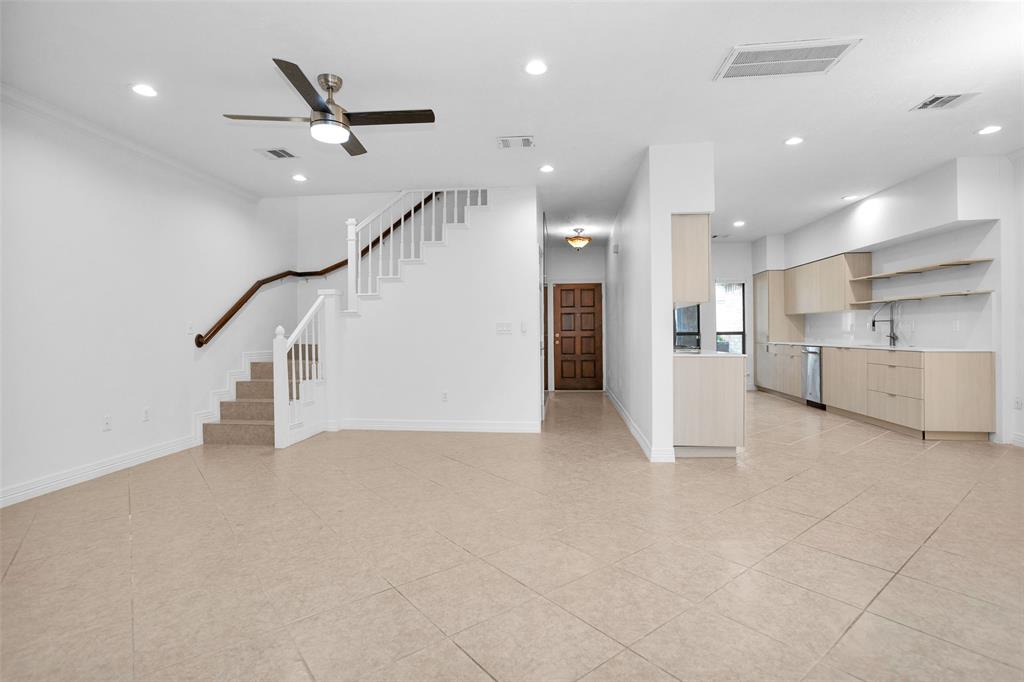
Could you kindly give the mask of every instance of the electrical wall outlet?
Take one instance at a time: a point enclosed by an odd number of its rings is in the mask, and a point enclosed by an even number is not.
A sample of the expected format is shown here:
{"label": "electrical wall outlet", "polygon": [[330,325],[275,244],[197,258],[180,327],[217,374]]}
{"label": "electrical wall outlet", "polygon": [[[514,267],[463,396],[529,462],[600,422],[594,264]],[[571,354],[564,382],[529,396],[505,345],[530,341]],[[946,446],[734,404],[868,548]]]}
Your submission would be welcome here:
{"label": "electrical wall outlet", "polygon": [[444,402],[448,402],[448,393],[446,392],[442,392],[441,395],[441,401]]}
{"label": "electrical wall outlet", "polygon": [[150,409],[148,406],[143,408],[142,415],[142,422],[146,422],[150,421]]}
{"label": "electrical wall outlet", "polygon": [[1020,410],[1024,409],[1024,400],[1021,399],[1023,398],[1017,397],[1014,404],[1014,409],[1019,410]]}
{"label": "electrical wall outlet", "polygon": [[104,415],[102,423],[102,431],[106,432],[112,430],[112,419],[110,415]]}
{"label": "electrical wall outlet", "polygon": [[959,332],[960,330],[960,321],[959,319],[955,319],[953,323],[953,331],[955,332]]}

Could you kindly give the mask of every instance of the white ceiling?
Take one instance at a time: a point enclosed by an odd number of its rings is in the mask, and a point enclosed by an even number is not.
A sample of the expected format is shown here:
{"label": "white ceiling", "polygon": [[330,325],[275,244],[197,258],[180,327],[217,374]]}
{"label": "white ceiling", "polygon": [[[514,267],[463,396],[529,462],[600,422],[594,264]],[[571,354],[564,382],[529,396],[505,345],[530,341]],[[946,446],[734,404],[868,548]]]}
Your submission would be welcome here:
{"label": "white ceiling", "polygon": [[[1024,146],[1022,2],[624,3],[364,3],[3,2],[2,81],[35,97],[66,104],[71,113],[260,196],[372,191],[409,187],[538,185],[553,234],[581,224],[598,236],[608,231],[646,145],[709,140],[715,141],[717,209],[713,230],[741,240],[790,230],[841,207],[843,194],[869,194],[956,156],[1003,154]],[[228,123],[220,113],[306,115],[309,111],[270,61],[273,56],[297,62],[312,79],[318,72],[333,71],[346,80],[338,101],[349,110],[432,107],[437,124],[358,129],[369,154],[356,158],[311,140],[303,124]],[[722,82],[711,80],[724,57],[738,43],[860,36],[864,40],[828,74]],[[908,112],[928,95],[978,91],[981,95],[949,111]],[[499,152],[497,135],[534,134],[536,150]],[[299,160],[264,161],[252,149],[286,146]],[[550,70],[542,77],[527,76],[521,67],[533,56],[545,58]],[[151,83],[161,92],[155,100],[138,97],[128,87],[135,82]],[[992,122],[1005,128],[1000,134],[980,138],[974,131]],[[807,140],[795,148],[782,144],[792,134]],[[300,186],[289,179],[295,171],[311,178]],[[553,174],[536,172],[543,162],[556,166]],[[737,219],[747,220],[742,231],[730,226]]]}

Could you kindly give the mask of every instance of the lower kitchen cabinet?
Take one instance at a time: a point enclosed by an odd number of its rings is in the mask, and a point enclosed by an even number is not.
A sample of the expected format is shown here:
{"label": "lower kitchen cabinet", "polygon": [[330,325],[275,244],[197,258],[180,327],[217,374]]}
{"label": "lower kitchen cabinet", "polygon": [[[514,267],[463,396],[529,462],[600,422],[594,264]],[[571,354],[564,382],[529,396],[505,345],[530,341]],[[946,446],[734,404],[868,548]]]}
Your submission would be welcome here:
{"label": "lower kitchen cabinet", "polygon": [[919,432],[925,439],[986,439],[995,428],[995,392],[994,355],[989,352],[931,352],[825,347],[823,351],[822,380],[825,406]]}
{"label": "lower kitchen cabinet", "polygon": [[803,398],[804,365],[803,346],[786,344],[758,344],[755,353],[755,385],[798,398]]}
{"label": "lower kitchen cabinet", "polygon": [[867,414],[867,395],[868,373],[867,351],[862,349],[835,347],[824,347],[822,351],[822,387],[823,401],[826,405],[858,414]]}

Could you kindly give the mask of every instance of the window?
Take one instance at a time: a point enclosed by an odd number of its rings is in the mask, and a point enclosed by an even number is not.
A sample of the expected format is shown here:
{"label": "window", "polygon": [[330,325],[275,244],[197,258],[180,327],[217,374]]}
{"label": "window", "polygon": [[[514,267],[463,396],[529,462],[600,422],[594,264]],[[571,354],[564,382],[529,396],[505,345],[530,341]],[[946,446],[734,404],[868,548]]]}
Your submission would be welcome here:
{"label": "window", "polygon": [[745,283],[715,283],[716,297],[716,348],[718,352],[737,353],[745,353]]}
{"label": "window", "polygon": [[700,305],[675,308],[674,323],[674,345],[677,350],[700,350]]}

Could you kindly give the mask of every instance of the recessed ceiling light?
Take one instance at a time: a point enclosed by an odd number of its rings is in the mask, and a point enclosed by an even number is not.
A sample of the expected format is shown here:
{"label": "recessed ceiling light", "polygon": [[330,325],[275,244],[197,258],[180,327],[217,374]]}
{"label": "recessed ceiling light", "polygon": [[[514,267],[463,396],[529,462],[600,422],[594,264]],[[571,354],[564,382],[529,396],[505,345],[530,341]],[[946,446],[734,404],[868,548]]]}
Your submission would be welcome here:
{"label": "recessed ceiling light", "polygon": [[854,201],[860,198],[859,195],[846,195],[841,198],[845,201]]}
{"label": "recessed ceiling light", "polygon": [[789,138],[785,140],[785,145],[793,146],[801,144],[804,140],[800,137],[795,136]]}
{"label": "recessed ceiling light", "polygon": [[539,168],[540,172],[545,173],[549,173],[553,172],[554,168],[549,164],[544,164]]}
{"label": "recessed ceiling light", "polygon": [[141,96],[148,97],[155,97],[158,93],[151,85],[140,83],[132,86],[132,91]]}
{"label": "recessed ceiling light", "polygon": [[745,221],[739,220],[734,222],[733,223],[733,227],[735,227],[740,228],[745,226]]}
{"label": "recessed ceiling light", "polygon": [[996,125],[988,125],[977,131],[977,134],[982,135],[988,135],[996,133],[1000,131],[1003,127]]}
{"label": "recessed ceiling light", "polygon": [[548,67],[543,60],[535,59],[527,63],[525,67],[526,72],[531,75],[541,75],[545,73]]}
{"label": "recessed ceiling light", "polygon": [[304,182],[308,179],[305,175],[301,174],[296,174],[292,176],[293,181],[298,182]]}

